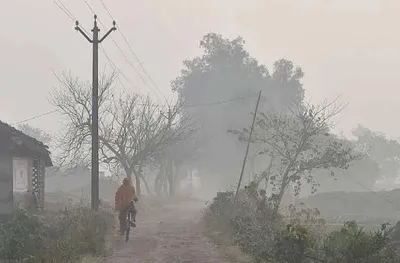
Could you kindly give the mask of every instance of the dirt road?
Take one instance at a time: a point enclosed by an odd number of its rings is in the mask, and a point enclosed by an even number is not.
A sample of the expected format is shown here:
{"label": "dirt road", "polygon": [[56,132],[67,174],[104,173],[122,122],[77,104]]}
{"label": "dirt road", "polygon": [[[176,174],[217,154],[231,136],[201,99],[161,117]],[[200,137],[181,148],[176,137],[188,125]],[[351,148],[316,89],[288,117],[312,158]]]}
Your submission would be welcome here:
{"label": "dirt road", "polygon": [[201,210],[204,206],[204,202],[192,200],[174,205],[165,206],[161,209],[154,209],[138,216],[138,226],[131,233],[131,240],[126,243],[123,238],[118,237],[114,244],[113,254],[104,260],[104,262],[115,263],[121,263],[125,262],[134,263],[215,263],[223,263],[227,261],[221,258],[218,252],[207,240],[203,235],[203,228],[201,220]]}

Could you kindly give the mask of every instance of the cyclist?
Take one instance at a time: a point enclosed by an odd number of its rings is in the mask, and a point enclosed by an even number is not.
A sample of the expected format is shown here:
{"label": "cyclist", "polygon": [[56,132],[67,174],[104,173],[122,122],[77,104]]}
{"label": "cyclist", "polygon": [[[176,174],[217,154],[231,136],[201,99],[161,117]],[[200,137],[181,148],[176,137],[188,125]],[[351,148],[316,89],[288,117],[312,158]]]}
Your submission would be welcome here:
{"label": "cyclist", "polygon": [[131,221],[130,223],[132,227],[136,226],[135,222],[136,222],[135,218],[136,218],[137,211],[134,205],[134,201],[138,201],[135,190],[130,177],[125,177],[122,184],[118,189],[115,195],[115,211],[119,213],[120,234],[124,236],[126,223],[125,221],[127,217],[127,213],[131,213]]}

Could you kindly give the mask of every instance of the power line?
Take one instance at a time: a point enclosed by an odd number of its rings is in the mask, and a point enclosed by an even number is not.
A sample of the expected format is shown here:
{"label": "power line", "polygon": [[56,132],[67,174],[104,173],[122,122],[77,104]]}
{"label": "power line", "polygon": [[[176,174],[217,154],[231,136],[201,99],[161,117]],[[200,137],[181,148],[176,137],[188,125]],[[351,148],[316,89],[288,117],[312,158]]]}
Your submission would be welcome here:
{"label": "power line", "polygon": [[72,14],[72,12],[63,4],[61,0],[58,0],[58,2],[74,20],[77,21],[76,17]]}
{"label": "power line", "polygon": [[52,114],[59,111],[58,109],[50,111],[31,117],[17,122],[16,122],[11,125],[16,125],[26,122],[36,119]]}
{"label": "power line", "polygon": [[[113,68],[115,70],[120,74],[129,82],[135,87],[135,83],[124,74],[120,68],[116,66],[116,65],[108,55],[106,51],[105,50],[104,46],[100,46],[100,50],[105,56]],[[122,49],[114,39],[112,38],[113,41],[116,46],[121,53],[145,85],[152,89],[152,88],[146,81],[140,73],[138,72],[133,63],[126,55],[122,50]],[[59,9],[63,11],[68,18],[75,22],[77,20],[76,18],[68,8],[59,0],[53,0],[53,1],[59,8]],[[166,97],[164,95],[157,86],[156,87],[158,91],[164,98],[166,101]],[[139,64],[144,68],[143,66],[138,59],[135,53],[134,55]],[[106,9],[111,18],[111,14],[104,4],[104,2],[102,2],[103,5]],[[94,14],[94,11],[89,4],[85,1],[87,5],[91,10]],[[86,29],[82,28],[85,33],[89,34],[89,33]],[[130,46],[131,52],[133,52],[134,53],[132,48]],[[103,27],[104,26],[102,22],[99,20]],[[146,75],[148,75],[147,71],[146,73],[145,71]],[[155,94],[157,96],[158,96],[156,92]],[[125,41],[127,41],[126,39],[125,37]],[[155,84],[154,82],[153,85]]]}
{"label": "power line", "polygon": [[76,20],[75,18],[69,11],[61,1],[57,2],[58,1],[54,0],[53,1],[60,9],[61,10],[73,21],[75,22]]}
{"label": "power line", "polygon": [[109,56],[106,51],[103,45],[100,45],[100,50],[104,55],[109,62],[112,68],[115,70],[120,74],[129,82],[134,86],[135,86],[135,83],[123,73],[121,69],[117,66]]}
{"label": "power line", "polygon": [[219,105],[228,103],[233,102],[250,98],[255,97],[253,96],[250,96],[246,97],[242,97],[229,100],[218,101],[214,102],[206,103],[200,103],[189,105],[183,105],[183,107],[195,107],[208,106]]}
{"label": "power line", "polygon": [[[144,66],[141,62],[136,54],[133,49],[124,33],[123,33],[121,29],[119,29],[119,31],[121,34],[126,44],[128,45],[129,49],[135,58],[135,59],[142,69],[145,74],[158,91],[164,98],[167,102],[167,100],[164,94],[163,94],[158,86],[148,72]],[[108,13],[111,19],[114,21],[114,17],[112,15],[110,11],[105,4],[103,0],[100,0],[101,3],[105,9]]]}
{"label": "power line", "polygon": [[[206,103],[193,104],[183,105],[181,106],[186,108],[193,107],[198,107],[211,106],[220,105],[228,103],[246,99],[250,98],[254,98],[254,96],[250,96],[246,97],[236,98],[235,99],[219,101],[212,102]],[[16,125],[19,124],[35,119],[40,118],[44,116],[52,114],[56,112],[59,112],[59,109],[55,109],[57,110],[54,110],[37,115],[23,120],[17,122],[12,125]],[[154,103],[153,105],[161,107],[166,105]],[[136,105],[144,105],[146,104],[139,103]]]}
{"label": "power line", "polygon": [[106,10],[111,18],[114,20],[114,18],[111,13],[110,11],[105,4],[103,0],[100,0],[100,2],[101,2],[103,6]]}
{"label": "power line", "polygon": [[[72,13],[61,1],[62,0],[53,0],[53,1],[59,8],[61,10],[66,14],[68,18],[69,18],[74,22],[78,21],[77,20],[76,18]],[[84,32],[88,34],[89,34],[89,33],[85,28],[81,27]]]}
{"label": "power line", "polygon": [[[142,81],[146,84],[145,80],[140,74],[135,67],[133,63],[126,55],[113,37],[114,36],[111,36],[110,35],[111,39],[119,51],[134,70],[135,72]],[[132,83],[132,81],[124,74],[122,72],[111,60],[107,54],[105,52],[104,46],[102,46],[102,51],[111,64],[116,68],[119,73],[130,82]],[[85,3],[89,9],[90,9],[93,14],[97,14],[96,13],[94,10],[86,0]],[[105,27],[102,21],[98,18],[98,20],[103,27]],[[155,93],[156,96],[159,94]]]}
{"label": "power line", "polygon": [[[118,72],[121,75],[129,82],[134,86],[136,86],[135,85],[131,79],[129,79],[113,61],[109,56],[106,51],[103,45],[100,45],[100,50],[104,55],[110,64],[113,69],[114,70]],[[54,3],[68,16],[71,20],[75,22],[77,20],[76,18],[68,8],[61,2],[58,3],[56,0],[53,0]],[[89,34],[87,30],[83,28],[82,28],[85,33]],[[122,82],[120,81],[119,81],[122,87],[125,89],[125,88]],[[104,27],[103,23],[102,26]]]}

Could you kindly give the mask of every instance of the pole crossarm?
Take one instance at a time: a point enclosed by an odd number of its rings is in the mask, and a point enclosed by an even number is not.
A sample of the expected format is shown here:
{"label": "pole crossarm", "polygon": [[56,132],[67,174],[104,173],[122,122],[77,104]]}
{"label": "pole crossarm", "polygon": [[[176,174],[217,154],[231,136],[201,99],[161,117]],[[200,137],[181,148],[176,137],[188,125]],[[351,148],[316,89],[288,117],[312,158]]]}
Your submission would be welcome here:
{"label": "pole crossarm", "polygon": [[[75,30],[81,33],[85,38],[88,42],[93,43],[93,41],[82,29],[79,25],[79,21],[76,21],[75,24]],[[111,33],[112,32],[117,30],[116,23],[116,21],[113,21],[113,27],[108,30],[108,32],[97,42],[100,43],[104,41]],[[99,32],[100,30],[97,26],[97,15],[94,15],[94,27],[91,31],[96,30]]]}
{"label": "pole crossarm", "polygon": [[113,27],[110,29],[109,30],[99,41],[100,44],[105,38],[107,38],[110,34],[110,33],[117,30],[116,26],[116,22],[114,20],[113,22]]}
{"label": "pole crossarm", "polygon": [[79,26],[79,21],[76,21],[76,23],[75,30],[79,32],[91,43],[93,43],[93,42],[90,38]]}

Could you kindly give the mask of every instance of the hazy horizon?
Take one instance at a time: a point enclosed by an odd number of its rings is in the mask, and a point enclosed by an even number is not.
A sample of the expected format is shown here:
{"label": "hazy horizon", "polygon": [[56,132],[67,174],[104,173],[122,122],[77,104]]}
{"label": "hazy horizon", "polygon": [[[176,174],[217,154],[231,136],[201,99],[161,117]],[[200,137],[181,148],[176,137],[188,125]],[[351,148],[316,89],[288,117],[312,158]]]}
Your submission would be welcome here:
{"label": "hazy horizon", "polygon": [[[346,134],[358,124],[383,132],[392,137],[400,137],[400,125],[393,121],[397,109],[400,105],[396,88],[400,83],[400,79],[396,77],[396,68],[400,67],[400,54],[397,50],[400,42],[400,35],[391,33],[399,20],[397,16],[400,4],[393,1],[328,1],[322,2],[309,0],[299,4],[295,1],[248,1],[244,7],[241,1],[193,1],[189,4],[185,1],[115,1],[105,0],[119,27],[128,39],[131,46],[153,79],[167,97],[171,96],[170,83],[179,73],[184,59],[200,54],[199,42],[203,35],[209,32],[216,32],[228,37],[242,36],[245,40],[247,50],[262,63],[270,66],[278,58],[288,58],[305,71],[304,86],[307,98],[316,103],[325,99],[332,99],[339,95],[342,101],[350,104],[342,114],[336,130],[343,130]],[[55,109],[48,101],[48,93],[57,82],[52,72],[70,71],[84,80],[91,80],[91,48],[85,39],[74,30],[74,23],[51,1],[34,1],[15,0],[7,2],[1,11],[0,50],[2,58],[0,65],[3,75],[3,95],[0,99],[0,120],[14,123]],[[104,46],[112,60],[134,84],[121,77],[125,87],[154,95],[153,91],[143,84],[118,50],[111,39],[106,39]],[[83,0],[65,0],[64,4],[87,30],[92,26],[93,15]],[[59,115],[55,113],[27,122],[32,125],[53,133],[62,127],[58,123]],[[98,0],[87,1],[106,26],[111,26],[111,18]],[[133,57],[118,30],[112,35],[132,61]],[[110,72],[111,68],[101,53],[100,68]],[[107,31],[102,28],[101,35]],[[382,93],[376,94],[378,88]]]}

